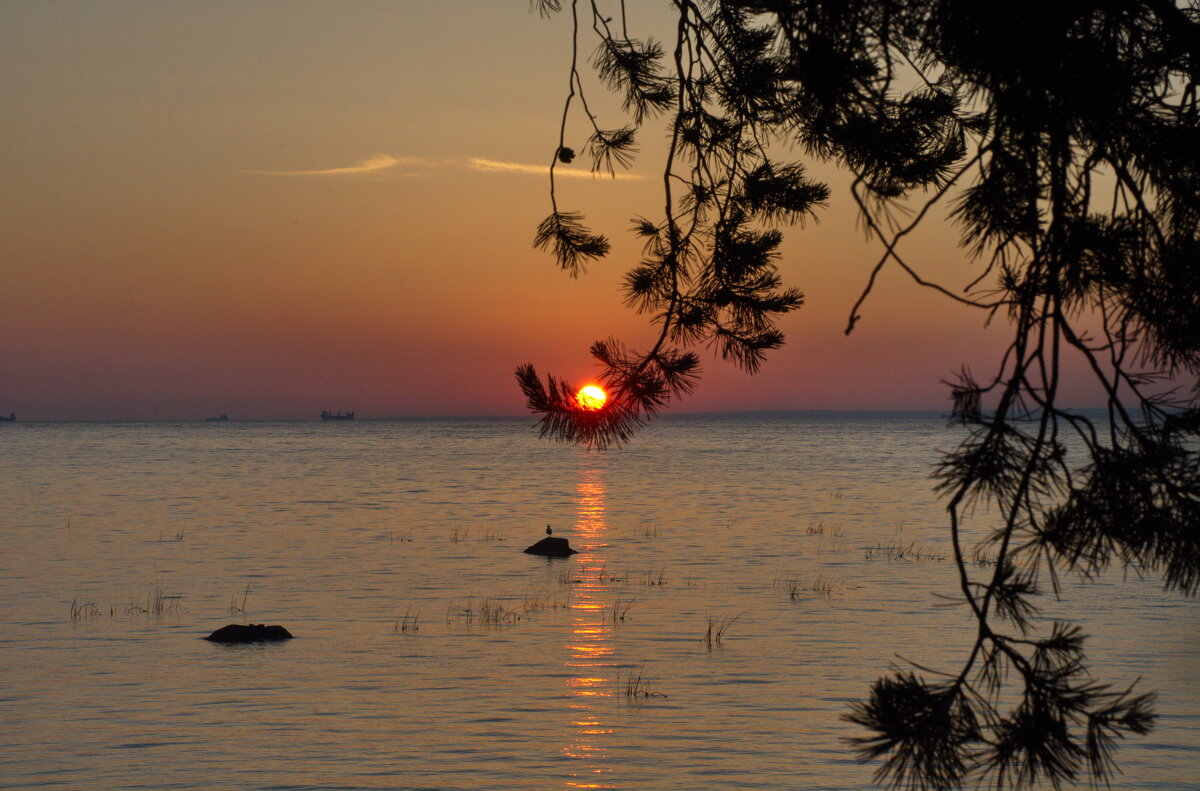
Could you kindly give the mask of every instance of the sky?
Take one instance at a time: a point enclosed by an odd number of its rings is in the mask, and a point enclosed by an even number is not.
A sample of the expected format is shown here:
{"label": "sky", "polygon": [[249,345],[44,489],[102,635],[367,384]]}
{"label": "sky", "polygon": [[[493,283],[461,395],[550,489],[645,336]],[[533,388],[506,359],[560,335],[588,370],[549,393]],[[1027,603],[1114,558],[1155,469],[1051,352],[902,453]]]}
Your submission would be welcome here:
{"label": "sky", "polygon": [[[625,179],[593,178],[580,161],[559,185],[559,201],[613,241],[613,253],[574,280],[530,244],[538,222],[550,212],[546,167],[556,148],[571,45],[568,17],[538,18],[523,0],[405,0],[401,2],[218,2],[6,0],[0,10],[0,412],[31,420],[194,419],[224,413],[235,419],[312,419],[323,409],[355,410],[360,417],[524,414],[512,370],[523,362],[583,385],[597,370],[586,350],[593,340],[615,336],[638,348],[647,346],[654,330],[622,305],[619,283],[641,247],[628,230],[631,216],[659,217],[662,124],[647,125],[641,158]],[[787,230],[781,267],[786,283],[805,291],[807,305],[781,322],[789,341],[752,377],[703,352],[705,377],[696,393],[676,406],[681,411],[844,409],[945,409],[949,402],[945,380],[966,364],[981,375],[993,371],[1005,335],[978,310],[958,306],[886,268],[850,337],[843,334],[848,314],[881,251],[859,230],[844,177],[817,162],[812,172],[834,185],[831,203],[816,223]],[[912,239],[905,254],[923,273],[956,288],[979,273],[957,248],[954,228],[937,220]],[[610,128],[623,124],[616,105],[590,89]],[[567,142],[584,149],[583,125],[574,121]],[[633,24],[653,29],[662,19],[634,17]]]}

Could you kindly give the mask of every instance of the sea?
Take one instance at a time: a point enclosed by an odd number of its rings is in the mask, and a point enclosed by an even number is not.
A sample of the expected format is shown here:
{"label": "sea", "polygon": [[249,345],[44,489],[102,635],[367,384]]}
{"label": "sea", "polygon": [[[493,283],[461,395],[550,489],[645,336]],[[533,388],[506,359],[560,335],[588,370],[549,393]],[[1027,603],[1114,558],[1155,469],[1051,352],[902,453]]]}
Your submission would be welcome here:
{"label": "sea", "polygon": [[[869,789],[879,764],[860,762],[854,739],[868,735],[845,717],[877,678],[893,672],[956,673],[968,655],[974,624],[961,603],[943,502],[933,493],[931,471],[964,431],[936,414],[815,414],[672,415],[652,423],[626,448],[597,453],[540,439],[529,418],[269,422],[16,423],[0,425],[0,789],[672,789]],[[1058,597],[1046,584],[1037,629],[1068,619],[1088,632],[1092,673],[1099,682],[1157,693],[1155,729],[1120,743],[1112,789],[1200,789],[1200,603],[1117,568],[1090,582],[1065,573]],[[227,623],[283,624],[295,637],[288,642],[230,646],[201,639]],[[566,560],[524,554],[549,528],[579,552]],[[967,522],[968,546],[986,537],[997,517],[981,504]],[[981,580],[991,572],[985,550],[968,567]]]}

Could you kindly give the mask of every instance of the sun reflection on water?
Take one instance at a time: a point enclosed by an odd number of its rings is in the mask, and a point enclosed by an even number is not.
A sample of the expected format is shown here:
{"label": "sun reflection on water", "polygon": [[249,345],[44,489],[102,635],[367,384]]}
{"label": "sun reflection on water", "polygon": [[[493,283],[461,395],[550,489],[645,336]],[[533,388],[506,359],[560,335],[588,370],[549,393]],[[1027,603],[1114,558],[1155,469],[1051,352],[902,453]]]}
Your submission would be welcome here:
{"label": "sun reflection on water", "polygon": [[607,643],[613,626],[606,619],[607,606],[604,597],[610,590],[604,574],[607,545],[606,541],[605,484],[602,470],[594,458],[588,458],[580,471],[576,497],[576,519],[573,534],[579,553],[572,560],[576,564],[570,614],[571,631],[566,650],[565,665],[571,675],[567,682],[572,698],[571,734],[563,748],[564,755],[581,762],[565,786],[571,789],[614,789],[618,786],[604,780],[611,770],[605,766],[607,759],[606,738],[615,731],[606,722],[613,694],[616,663],[611,658],[614,649]]}

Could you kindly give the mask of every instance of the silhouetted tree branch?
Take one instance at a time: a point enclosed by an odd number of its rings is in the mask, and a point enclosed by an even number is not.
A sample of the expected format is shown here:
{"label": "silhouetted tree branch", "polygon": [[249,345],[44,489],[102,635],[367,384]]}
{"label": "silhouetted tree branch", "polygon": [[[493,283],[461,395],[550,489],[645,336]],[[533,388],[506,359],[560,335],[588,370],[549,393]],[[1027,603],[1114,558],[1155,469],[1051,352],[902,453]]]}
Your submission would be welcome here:
{"label": "silhouetted tree branch", "polygon": [[[644,256],[625,278],[626,303],[649,315],[660,331],[648,350],[635,354],[610,341],[593,346],[610,398],[601,417],[580,409],[571,398],[562,397],[564,383],[550,376],[543,383],[531,367],[523,367],[518,377],[532,410],[542,414],[542,434],[599,448],[628,439],[645,420],[693,387],[699,360],[687,347],[704,345],[750,372],[756,371],[767,353],[784,342],[774,320],[804,303],[800,291],[783,286],[777,268],[780,226],[801,221],[827,200],[828,188],[807,178],[800,164],[775,162],[765,153],[768,138],[777,138],[786,108],[775,34],[754,22],[753,14],[729,6],[705,10],[693,3],[680,3],[675,45],[669,53],[658,41],[628,39],[622,11],[619,35],[596,3],[534,3],[543,15],[567,7],[572,17],[574,42],[567,97],[555,160],[561,159],[569,110],[578,97],[594,130],[588,144],[596,173],[612,173],[631,164],[638,132],[645,121],[667,113],[670,117],[669,147],[663,174],[665,205],[662,221],[634,220],[634,231],[644,239]],[[539,227],[534,245],[552,251],[561,267],[575,276],[589,261],[608,253],[608,240],[587,230],[579,213],[559,211],[551,166],[552,213]],[[602,128],[588,108],[578,70],[581,16],[588,15],[599,42],[592,62],[602,82],[621,96],[631,122],[614,130]]]}
{"label": "silhouetted tree branch", "polygon": [[[866,227],[885,248],[849,318],[850,333],[882,267],[898,266],[918,284],[1007,320],[1012,339],[991,376],[978,381],[965,369],[951,385],[953,419],[967,427],[967,438],[941,461],[935,483],[946,504],[962,596],[978,624],[975,641],[961,667],[928,680],[922,667],[880,679],[847,717],[870,733],[857,741],[865,759],[880,760],[879,780],[904,789],[947,789],[974,783],[1014,788],[1109,780],[1116,740],[1150,730],[1152,695],[1108,687],[1090,678],[1080,628],[1056,623],[1047,636],[1035,630],[1036,599],[1047,582],[1057,592],[1064,571],[1088,578],[1111,566],[1161,575],[1167,587],[1193,597],[1200,587],[1200,224],[1200,3],[1151,0],[991,3],[962,0],[675,0],[674,43],[630,39],[622,3],[534,1],[541,13],[570,12],[576,37],[564,118],[583,89],[577,66],[580,17],[587,14],[599,42],[594,64],[603,83],[621,95],[629,123],[603,130],[583,103],[595,131],[589,143],[595,171],[611,173],[630,164],[636,134],[649,117],[669,118],[662,219],[633,221],[645,253],[625,277],[626,302],[660,327],[655,343],[639,354],[610,339],[592,346],[613,399],[599,413],[577,408],[571,386],[523,366],[517,375],[545,435],[598,448],[628,440],[644,421],[695,386],[700,345],[752,372],[784,341],[774,320],[803,304],[800,292],[783,286],[777,267],[781,227],[807,218],[829,198],[826,186],[808,180],[801,165],[771,160],[772,143],[795,143],[812,157],[837,163],[854,177],[852,195]],[[942,200],[948,201],[967,258],[982,270],[965,293],[930,282],[898,247]],[[536,240],[574,274],[609,247],[555,203]],[[1064,407],[1060,398],[1070,356],[1081,358],[1107,400],[1103,421]],[[897,220],[908,199],[926,195],[910,222]],[[995,561],[982,573],[967,562],[981,548]],[[1000,524],[981,524],[971,516],[985,503]]]}

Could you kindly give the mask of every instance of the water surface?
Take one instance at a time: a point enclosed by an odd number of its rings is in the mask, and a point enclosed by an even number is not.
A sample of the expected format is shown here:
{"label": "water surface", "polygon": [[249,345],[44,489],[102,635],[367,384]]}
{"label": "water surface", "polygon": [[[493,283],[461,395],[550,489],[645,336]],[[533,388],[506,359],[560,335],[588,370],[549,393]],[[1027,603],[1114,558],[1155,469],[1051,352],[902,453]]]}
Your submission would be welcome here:
{"label": "water surface", "polygon": [[[927,472],[958,435],[936,418],[766,417],[668,419],[654,425],[629,448],[600,455],[537,440],[524,420],[384,421],[281,423],[14,424],[0,429],[3,510],[0,514],[0,787],[86,789],[860,789],[870,786],[873,767],[859,764],[845,739],[860,733],[840,718],[876,677],[906,659],[954,670],[971,638],[970,619],[943,599],[957,590],[940,504],[931,495]],[[1158,727],[1122,747],[1117,789],[1194,789],[1200,773],[1200,606],[1162,591],[1157,580],[1125,580],[1117,573],[1046,603],[1047,616],[1070,617],[1094,635],[1090,651],[1097,677],[1160,691]],[[231,621],[282,623],[298,637],[284,644],[226,648],[198,638]],[[571,559],[549,561],[521,553],[549,525],[581,552]],[[718,644],[704,641],[709,622],[734,619]],[[880,544],[912,548],[903,561],[880,551]],[[627,696],[630,678],[640,676],[643,695]]]}

